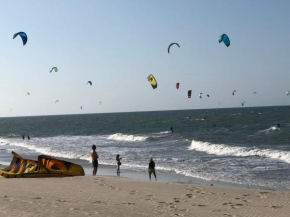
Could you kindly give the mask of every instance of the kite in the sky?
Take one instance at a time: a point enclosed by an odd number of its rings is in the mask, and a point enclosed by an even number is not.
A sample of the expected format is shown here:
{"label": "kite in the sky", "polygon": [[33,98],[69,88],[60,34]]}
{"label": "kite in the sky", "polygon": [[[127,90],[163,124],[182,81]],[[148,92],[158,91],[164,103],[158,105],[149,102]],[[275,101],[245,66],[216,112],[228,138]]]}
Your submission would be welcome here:
{"label": "kite in the sky", "polygon": [[170,49],[172,45],[176,45],[180,48],[179,44],[177,43],[171,43],[168,47],[168,53],[170,53]]}
{"label": "kite in the sky", "polygon": [[58,72],[58,68],[57,67],[53,67],[50,71],[50,73],[53,71]]}
{"label": "kite in the sky", "polygon": [[199,96],[199,98],[202,98],[202,94],[204,93],[200,93]]}
{"label": "kite in the sky", "polygon": [[84,108],[82,107],[81,105],[80,109]]}
{"label": "kite in the sky", "polygon": [[188,90],[188,98],[192,98],[191,97],[192,90]]}
{"label": "kite in the sky", "polygon": [[290,95],[290,91],[286,91],[286,95],[289,96]]}
{"label": "kite in the sky", "polygon": [[10,113],[13,109],[14,108],[10,108]]}
{"label": "kite in the sky", "polygon": [[99,104],[100,105],[103,103],[100,101]]}
{"label": "kite in the sky", "polygon": [[176,83],[176,89],[179,89],[179,83],[180,82]]}
{"label": "kite in the sky", "polygon": [[89,81],[88,80],[87,85],[90,84],[92,87],[92,83],[93,82]]}
{"label": "kite in the sky", "polygon": [[220,44],[222,41],[223,41],[226,46],[229,47],[230,45],[230,39],[229,38],[226,34],[222,34],[219,39],[220,40],[218,40]]}
{"label": "kite in the sky", "polygon": [[235,89],[232,93],[232,95],[235,95],[236,90]]}
{"label": "kite in the sky", "polygon": [[207,93],[207,97],[210,97],[209,93],[208,95]]}
{"label": "kite in the sky", "polygon": [[244,100],[242,103],[241,101],[241,105],[244,106],[245,102]]}
{"label": "kite in the sky", "polygon": [[253,95],[256,95],[257,93],[258,92],[253,92]]}
{"label": "kite in the sky", "polygon": [[59,100],[55,100],[55,104],[59,102]]}
{"label": "kite in the sky", "polygon": [[19,33],[15,33],[13,36],[13,40],[14,39],[19,35],[22,39],[23,43],[23,46],[26,45],[26,44],[28,40],[27,34],[24,32],[17,32]]}
{"label": "kite in the sky", "polygon": [[28,92],[25,94],[28,96],[30,96],[30,93]]}
{"label": "kite in the sky", "polygon": [[157,82],[153,75],[151,73],[147,78],[153,89],[157,88]]}

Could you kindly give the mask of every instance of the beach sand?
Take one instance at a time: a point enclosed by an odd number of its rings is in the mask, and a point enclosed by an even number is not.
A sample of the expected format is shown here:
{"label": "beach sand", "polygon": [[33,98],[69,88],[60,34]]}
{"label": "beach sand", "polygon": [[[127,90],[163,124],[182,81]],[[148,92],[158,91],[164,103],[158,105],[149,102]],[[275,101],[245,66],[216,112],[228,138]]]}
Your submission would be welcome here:
{"label": "beach sand", "polygon": [[242,217],[251,216],[271,217],[276,216],[290,216],[290,192],[286,191],[280,191],[217,186],[209,186],[197,184],[185,183],[174,183],[138,180],[127,178],[108,176],[87,176],[83,177],[53,178],[10,179],[0,178],[0,216],[101,216],[194,216],[210,216],[217,217],[238,216]]}

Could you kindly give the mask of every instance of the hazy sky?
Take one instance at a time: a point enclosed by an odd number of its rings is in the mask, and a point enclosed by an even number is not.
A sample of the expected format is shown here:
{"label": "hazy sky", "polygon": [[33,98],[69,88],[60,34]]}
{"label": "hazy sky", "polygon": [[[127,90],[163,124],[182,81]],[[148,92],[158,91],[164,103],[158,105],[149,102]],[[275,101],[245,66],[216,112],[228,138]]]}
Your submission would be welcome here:
{"label": "hazy sky", "polygon": [[[285,93],[290,87],[290,1],[284,0],[275,1],[259,0],[239,1],[227,0],[197,1],[193,0],[171,1],[152,0],[84,1],[79,0],[61,1],[57,0],[37,1],[1,1],[0,26],[1,26],[0,55],[1,76],[0,83],[0,117],[14,116],[139,111],[233,107],[241,107],[241,101],[246,101],[245,106],[290,105],[290,98]],[[25,31],[29,37],[26,46],[22,45],[21,38],[12,39],[14,32]],[[230,48],[218,43],[218,38],[223,32],[227,34],[232,42]],[[153,90],[146,78],[152,73],[158,81],[158,88]],[[179,43],[180,48],[172,47],[169,55],[166,48],[173,42]],[[59,67],[58,73],[48,73],[53,66]],[[187,92],[192,89],[192,98],[187,100]],[[180,82],[180,89],[176,91],[175,82]],[[93,86],[85,85],[89,79],[93,82]],[[204,93],[203,100],[198,97],[200,92]],[[235,96],[231,94],[234,89],[238,90]],[[26,92],[30,92],[31,96],[25,96]],[[210,94],[210,99],[204,96]],[[53,102],[59,100],[58,105]],[[256,91],[257,95],[252,94]]]}

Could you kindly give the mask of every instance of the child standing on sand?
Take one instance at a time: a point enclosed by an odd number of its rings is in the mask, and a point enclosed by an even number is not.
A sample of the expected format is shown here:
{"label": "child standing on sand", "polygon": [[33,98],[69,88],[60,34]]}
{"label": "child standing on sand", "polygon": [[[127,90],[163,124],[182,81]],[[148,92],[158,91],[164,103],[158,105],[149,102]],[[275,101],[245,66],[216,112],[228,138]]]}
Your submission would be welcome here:
{"label": "child standing on sand", "polygon": [[116,157],[117,165],[117,175],[119,176],[120,175],[120,171],[121,161],[120,161],[122,158],[121,159],[119,153]]}
{"label": "child standing on sand", "polygon": [[96,145],[94,145],[92,146],[91,155],[93,167],[94,168],[93,171],[93,176],[96,176],[98,168],[98,158],[99,158],[97,153],[96,150]]}

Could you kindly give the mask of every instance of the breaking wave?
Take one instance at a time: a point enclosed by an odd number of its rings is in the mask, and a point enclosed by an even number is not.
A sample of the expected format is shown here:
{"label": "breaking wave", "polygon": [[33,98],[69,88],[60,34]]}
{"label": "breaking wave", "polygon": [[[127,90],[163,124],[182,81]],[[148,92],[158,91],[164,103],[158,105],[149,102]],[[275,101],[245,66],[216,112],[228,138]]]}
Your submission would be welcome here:
{"label": "breaking wave", "polygon": [[209,154],[219,155],[230,156],[239,156],[243,157],[250,156],[257,156],[269,158],[283,161],[287,163],[290,163],[290,152],[288,151],[281,151],[270,149],[249,148],[245,147],[240,147],[230,146],[222,144],[213,144],[206,142],[196,141],[192,140],[192,142],[188,149],[193,150],[205,152]]}
{"label": "breaking wave", "polygon": [[141,136],[128,135],[120,133],[118,133],[110,135],[107,139],[110,140],[125,141],[144,141],[149,137]]}

